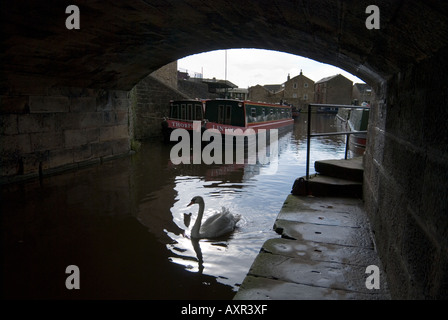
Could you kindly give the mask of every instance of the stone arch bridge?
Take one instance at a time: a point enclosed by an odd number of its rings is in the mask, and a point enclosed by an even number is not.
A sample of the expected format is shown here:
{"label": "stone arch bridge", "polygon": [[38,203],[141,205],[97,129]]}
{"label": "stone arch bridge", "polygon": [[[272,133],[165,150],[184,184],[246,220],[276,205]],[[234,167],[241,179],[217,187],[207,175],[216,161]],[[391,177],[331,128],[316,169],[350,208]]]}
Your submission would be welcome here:
{"label": "stone arch bridge", "polygon": [[[387,273],[392,296],[398,298],[448,298],[448,124],[448,46],[448,4],[445,0],[406,1],[322,0],[222,1],[185,0],[71,1],[1,1],[1,75],[0,79],[1,177],[3,182],[85,164],[128,153],[132,136],[131,102],[129,91],[152,71],[187,55],[218,49],[235,48],[260,48],[282,51],[303,56],[340,67],[363,79],[375,89],[377,99],[372,105],[368,145],[365,157],[364,189],[365,203],[375,234],[379,253]],[[80,29],[66,29],[66,7],[75,3],[80,9]],[[380,10],[380,29],[367,29],[365,23],[368,16],[365,11],[369,4],[375,4]]]}

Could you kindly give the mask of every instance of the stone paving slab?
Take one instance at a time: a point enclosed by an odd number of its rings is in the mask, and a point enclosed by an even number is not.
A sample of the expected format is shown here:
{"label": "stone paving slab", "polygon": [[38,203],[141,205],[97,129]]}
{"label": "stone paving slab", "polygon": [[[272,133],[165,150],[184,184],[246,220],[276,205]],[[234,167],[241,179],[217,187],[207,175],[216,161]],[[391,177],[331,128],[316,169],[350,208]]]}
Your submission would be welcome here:
{"label": "stone paving slab", "polygon": [[359,227],[358,228],[324,225],[309,223],[304,223],[282,220],[277,220],[273,228],[284,237],[292,239],[320,242],[350,246],[357,246],[369,248],[373,248],[374,244],[370,238],[369,230],[365,228]]}
{"label": "stone paving slab", "polygon": [[324,198],[312,197],[301,197],[290,194],[285,201],[276,219],[300,222],[322,224],[357,227],[364,226],[369,222],[365,213],[362,200],[353,198],[333,198],[328,197]]}
{"label": "stone paving slab", "polygon": [[320,287],[359,292],[368,293],[371,291],[365,287],[365,267],[341,263],[329,262],[322,262],[301,258],[291,258],[286,256],[267,253],[260,253],[257,257],[257,261],[253,266],[250,272],[251,275],[256,275],[261,277],[277,279],[282,281],[307,285],[316,287]]}
{"label": "stone paving slab", "polygon": [[[234,299],[363,299],[390,299],[386,278],[375,249],[366,215],[363,209],[362,200],[349,198],[320,198],[289,195],[277,217],[273,228],[283,237],[266,240]],[[365,282],[370,274],[365,272],[368,265],[378,266],[380,270],[380,289],[368,289]]]}
{"label": "stone paving slab", "polygon": [[328,262],[333,262],[361,266],[365,268],[369,265],[379,265],[380,261],[374,249],[341,245],[308,241],[299,241],[281,238],[274,238],[266,241],[263,245],[261,251],[293,258],[302,258],[315,261]]}
{"label": "stone paving slab", "polygon": [[235,300],[324,300],[361,300],[384,299],[381,295],[364,294],[362,293],[335,289],[322,287],[318,287],[282,281],[268,278],[264,278],[248,275],[244,281],[244,290],[240,289],[235,297]]}

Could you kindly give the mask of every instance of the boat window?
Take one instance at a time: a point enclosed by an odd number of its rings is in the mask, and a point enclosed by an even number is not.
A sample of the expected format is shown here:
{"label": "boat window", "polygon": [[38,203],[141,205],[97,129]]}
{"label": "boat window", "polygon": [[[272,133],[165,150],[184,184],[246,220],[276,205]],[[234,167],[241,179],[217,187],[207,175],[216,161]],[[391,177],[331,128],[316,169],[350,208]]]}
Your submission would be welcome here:
{"label": "boat window", "polygon": [[179,116],[179,106],[178,104],[174,104],[173,106],[172,104],[171,113],[171,118],[177,119]]}
{"label": "boat window", "polygon": [[225,124],[231,124],[231,111],[232,107],[231,105],[227,105],[226,107],[225,114]]}
{"label": "boat window", "polygon": [[186,106],[185,104],[181,104],[181,114],[180,119],[186,119]]}
{"label": "boat window", "polygon": [[256,108],[251,108],[251,116],[253,119],[254,122],[256,119],[256,115],[257,117],[256,112]]}
{"label": "boat window", "polygon": [[193,118],[193,111],[192,104],[188,104],[187,107],[187,118],[185,119],[189,120],[192,120]]}
{"label": "boat window", "polygon": [[219,105],[218,108],[218,120],[217,122],[219,123],[223,123],[224,121],[224,105]]}
{"label": "boat window", "polygon": [[202,120],[202,106],[200,105],[195,105],[195,119],[198,120]]}

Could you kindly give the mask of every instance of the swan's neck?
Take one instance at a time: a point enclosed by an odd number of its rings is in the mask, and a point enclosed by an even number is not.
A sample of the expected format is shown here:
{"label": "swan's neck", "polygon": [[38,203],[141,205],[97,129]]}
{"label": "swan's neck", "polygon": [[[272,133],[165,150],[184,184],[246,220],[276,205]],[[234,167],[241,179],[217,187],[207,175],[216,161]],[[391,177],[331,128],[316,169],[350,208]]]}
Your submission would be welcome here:
{"label": "swan's neck", "polygon": [[204,203],[199,203],[199,208],[198,215],[194,224],[192,228],[191,235],[192,238],[199,238],[200,236],[200,229],[205,206]]}

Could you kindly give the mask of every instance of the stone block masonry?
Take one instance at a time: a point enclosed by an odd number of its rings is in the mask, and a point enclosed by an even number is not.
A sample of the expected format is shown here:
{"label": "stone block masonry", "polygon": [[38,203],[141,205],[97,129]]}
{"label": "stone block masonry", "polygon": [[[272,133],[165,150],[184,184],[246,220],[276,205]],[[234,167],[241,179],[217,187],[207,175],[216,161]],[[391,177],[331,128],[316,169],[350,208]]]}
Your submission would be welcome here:
{"label": "stone block masonry", "polygon": [[392,297],[400,299],[448,299],[448,240],[447,236],[448,224],[448,138],[448,117],[446,72],[448,65],[445,57],[448,51],[444,50],[431,59],[404,70],[376,88],[377,100],[372,103],[369,124],[369,142],[365,152],[364,189],[365,205],[377,243],[378,252],[386,270]]}
{"label": "stone block masonry", "polygon": [[48,91],[46,95],[30,95],[18,93],[13,95],[0,95],[0,183],[7,183],[81,167],[90,164],[97,163],[123,155],[129,154],[130,148],[129,112],[130,108],[130,99],[128,91],[72,88],[53,88]]}
{"label": "stone block masonry", "polygon": [[152,138],[157,136],[161,136],[161,124],[163,117],[168,116],[169,114],[169,104],[170,100],[189,99],[186,95],[174,88],[167,85],[152,75],[149,75],[136,85],[130,93],[133,97],[132,110],[133,120],[132,118],[135,139],[142,140]]}

